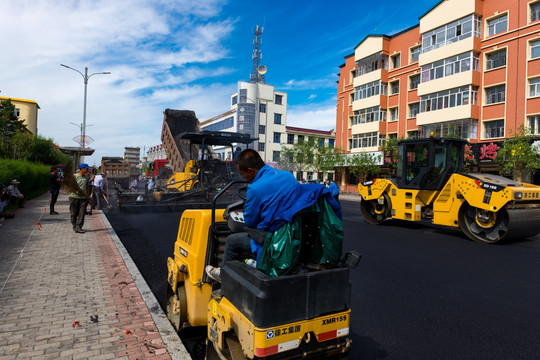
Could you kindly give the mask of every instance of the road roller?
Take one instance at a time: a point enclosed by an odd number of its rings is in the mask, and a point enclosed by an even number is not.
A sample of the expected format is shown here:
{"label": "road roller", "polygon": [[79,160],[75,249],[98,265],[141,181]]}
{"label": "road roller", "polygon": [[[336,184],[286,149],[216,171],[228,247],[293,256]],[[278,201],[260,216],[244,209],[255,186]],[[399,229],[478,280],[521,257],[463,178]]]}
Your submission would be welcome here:
{"label": "road roller", "polygon": [[461,139],[432,137],[423,139],[411,139],[398,142],[399,154],[396,176],[389,178],[377,178],[362,182],[357,186],[361,197],[360,208],[365,221],[372,224],[380,224],[387,220],[396,219],[411,221],[430,220],[433,224],[460,228],[465,235],[475,242],[493,244],[505,239],[530,237],[540,233],[540,186],[516,181],[497,175],[463,172],[465,146],[468,141]]}
{"label": "road roller", "polygon": [[[245,228],[243,213],[246,191],[246,183],[242,181],[232,181],[214,196],[211,209],[195,209],[185,210],[182,215],[174,248],[174,256],[168,258],[166,315],[178,333],[187,327],[206,327],[206,359],[347,359],[352,343],[349,336],[351,285],[349,279],[349,270],[356,267],[362,255],[355,252],[341,253],[341,242],[336,246],[340,249],[337,261],[321,260],[321,254],[325,252],[325,238],[321,231],[328,216],[334,216],[332,223],[337,226],[335,233],[342,234],[341,220],[332,212],[322,216],[326,201],[322,196],[315,204],[295,215],[293,222],[296,229],[291,238],[300,243],[299,251],[289,269],[278,274],[261,270],[259,260],[254,267],[251,261],[229,261],[221,270],[221,284],[209,278],[205,271],[207,265],[220,266],[227,236],[233,232],[246,231],[254,238],[270,241],[273,234]],[[216,209],[219,197],[233,190],[239,197],[224,209]],[[246,253],[246,260],[254,260]]]}

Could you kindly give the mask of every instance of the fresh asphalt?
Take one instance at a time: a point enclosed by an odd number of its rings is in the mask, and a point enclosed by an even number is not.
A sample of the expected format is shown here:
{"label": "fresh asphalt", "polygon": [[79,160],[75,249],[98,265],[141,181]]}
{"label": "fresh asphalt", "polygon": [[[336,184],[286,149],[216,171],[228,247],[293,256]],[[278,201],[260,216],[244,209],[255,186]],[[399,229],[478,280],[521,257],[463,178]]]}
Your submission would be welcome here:
{"label": "fresh asphalt", "polygon": [[[378,226],[367,224],[361,217],[357,195],[341,196],[345,234],[344,250],[357,250],[364,255],[357,269],[351,271],[352,295],[351,337],[354,343],[349,359],[536,359],[540,351],[537,336],[540,332],[540,291],[536,278],[540,271],[540,236],[496,245],[481,245],[468,240],[459,230],[435,226],[427,222],[415,223],[391,221]],[[165,303],[166,259],[172,254],[181,213],[152,214],[108,214],[109,220],[163,308]]]}

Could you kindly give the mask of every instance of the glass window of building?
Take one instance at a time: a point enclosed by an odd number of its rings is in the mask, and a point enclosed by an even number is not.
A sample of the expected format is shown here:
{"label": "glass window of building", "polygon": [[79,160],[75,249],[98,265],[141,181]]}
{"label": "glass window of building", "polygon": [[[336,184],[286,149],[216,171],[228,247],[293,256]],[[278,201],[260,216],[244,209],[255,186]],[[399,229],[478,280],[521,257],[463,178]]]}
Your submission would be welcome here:
{"label": "glass window of building", "polygon": [[399,93],[399,88],[400,82],[399,80],[395,80],[397,81],[390,82],[390,95],[394,95]]}
{"label": "glass window of building", "polygon": [[530,133],[533,135],[537,135],[540,134],[540,115],[535,115],[531,116],[528,116],[528,121]]}
{"label": "glass window of building", "polygon": [[506,49],[502,49],[494,52],[488,53],[486,55],[486,70],[502,67],[506,66]]}
{"label": "glass window of building", "polygon": [[484,122],[484,134],[486,139],[493,138],[499,138],[504,137],[504,120],[498,120],[494,121]]}
{"label": "glass window of building", "polygon": [[380,110],[379,106],[372,107],[363,109],[356,111],[354,111],[351,125],[355,125],[365,123],[381,121],[386,121],[386,110]]}
{"label": "glass window of building", "polygon": [[282,114],[274,113],[274,124],[281,124],[282,116]]}
{"label": "glass window of building", "polygon": [[238,100],[238,98],[236,95],[232,97],[232,105],[233,105],[237,104]]}
{"label": "glass window of building", "polygon": [[540,57],[540,40],[535,40],[537,41],[532,41],[530,42],[531,52],[531,58],[534,59]]}
{"label": "glass window of building", "polygon": [[386,95],[387,84],[379,82],[381,81],[379,80],[372,82],[368,83],[355,88],[354,93],[354,100],[358,100],[381,94],[382,95]]}
{"label": "glass window of building", "polygon": [[385,137],[381,135],[377,132],[370,132],[372,133],[354,134],[349,144],[351,149],[357,148],[376,147],[381,146],[381,145],[385,139]]}
{"label": "glass window of building", "polygon": [[531,22],[535,21],[540,20],[540,2],[537,2],[530,5],[530,6]]}
{"label": "glass window of building", "polygon": [[379,69],[388,69],[388,56],[381,53],[376,53],[378,54],[371,55],[365,58],[361,59],[356,62],[356,67],[355,76],[360,76]]}
{"label": "glass window of building", "polygon": [[420,74],[416,74],[409,77],[410,90],[413,90],[417,89],[420,82]]}
{"label": "glass window of building", "polygon": [[415,139],[419,138],[419,132],[418,130],[414,130],[412,131],[408,131],[407,134],[407,139]]}
{"label": "glass window of building", "polygon": [[477,105],[477,99],[478,87],[470,86],[463,86],[465,87],[456,88],[426,95],[421,97],[420,106],[420,111],[421,113],[459,106],[472,104]]}
{"label": "glass window of building", "polygon": [[530,79],[529,82],[529,96],[531,97],[535,97],[540,96],[540,77],[538,78]]}
{"label": "glass window of building", "polygon": [[259,125],[259,134],[265,134],[266,130],[266,126],[264,125]]}
{"label": "glass window of building", "polygon": [[318,141],[318,147],[324,147],[325,140],[323,139],[325,138],[319,138]]}
{"label": "glass window of building", "polygon": [[488,104],[492,104],[501,103],[505,101],[505,85],[503,84],[504,85],[493,86],[495,87],[490,87],[485,89],[485,103]]}
{"label": "glass window of building", "polygon": [[281,133],[277,132],[274,132],[273,137],[273,142],[276,143],[281,143]]}
{"label": "glass window of building", "polygon": [[411,52],[410,58],[410,62],[415,62],[419,60],[419,56],[421,52],[421,46],[418,46],[413,48],[409,51]]}
{"label": "glass window of building", "polygon": [[468,52],[462,54],[441,60],[422,66],[421,75],[421,81],[422,83],[448,76],[458,73],[472,70],[477,71],[479,70],[479,53]]}
{"label": "glass window of building", "polygon": [[430,51],[473,36],[480,37],[480,33],[481,21],[478,15],[473,14],[428,32],[422,34],[422,52],[425,53]]}
{"label": "glass window of building", "polygon": [[265,151],[265,144],[260,142],[259,141],[258,147],[258,151],[263,152]]}
{"label": "glass window of building", "polygon": [[401,67],[400,66],[401,60],[400,54],[397,54],[390,56],[390,58],[392,69]]}
{"label": "glass window of building", "polygon": [[275,104],[278,105],[282,105],[283,96],[281,95],[276,94],[275,97]]}
{"label": "glass window of building", "polygon": [[287,144],[294,144],[294,139],[295,135],[293,134],[287,134]]}
{"label": "glass window of building", "polygon": [[507,14],[500,16],[493,19],[487,20],[487,26],[488,36],[490,36],[503,32],[507,31],[507,18],[508,18]]}
{"label": "glass window of building", "polygon": [[335,145],[335,139],[328,139],[328,144],[330,148],[333,148]]}
{"label": "glass window of building", "polygon": [[399,117],[399,107],[389,108],[389,115],[390,121],[397,121]]}
{"label": "glass window of building", "polygon": [[278,151],[273,151],[273,158],[272,156],[273,162],[278,162],[280,159],[280,152]]}
{"label": "glass window of building", "polygon": [[298,143],[303,143],[304,141],[304,135],[298,135]]}
{"label": "glass window of building", "polygon": [[259,105],[259,112],[262,113],[266,113],[266,105],[267,104],[261,103]]}
{"label": "glass window of building", "polygon": [[477,125],[478,121],[475,119],[462,119],[460,120],[448,121],[434,124],[422,125],[418,127],[420,137],[428,137],[432,134],[437,134],[437,136],[448,137],[453,137],[458,136],[464,138],[477,139]]}
{"label": "glass window of building", "polygon": [[409,104],[409,118],[415,118],[419,112],[420,108],[420,103],[411,103],[413,104]]}

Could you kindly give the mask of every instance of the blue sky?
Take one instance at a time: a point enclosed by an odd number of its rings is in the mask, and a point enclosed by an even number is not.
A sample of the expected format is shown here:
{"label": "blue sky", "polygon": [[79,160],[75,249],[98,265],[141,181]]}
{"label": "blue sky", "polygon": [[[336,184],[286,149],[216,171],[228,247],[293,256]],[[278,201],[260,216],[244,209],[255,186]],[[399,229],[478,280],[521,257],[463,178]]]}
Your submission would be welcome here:
{"label": "blue sky", "polygon": [[83,72],[86,65],[90,73],[110,71],[111,75],[95,75],[89,79],[87,105],[87,135],[93,138],[94,155],[85,159],[91,164],[99,164],[102,156],[123,156],[124,146],[148,147],[159,144],[163,112],[166,108],[194,110],[201,121],[229,110],[229,97],[236,89],[238,80],[248,81],[252,65],[253,31],[256,24],[264,26],[261,63],[267,66],[266,82],[288,93],[288,125],[328,130],[335,128],[337,74],[345,56],[354,52],[354,47],[369,34],[393,34],[419,23],[418,18],[437,4],[439,0],[415,1],[411,0],[376,2],[359,1],[247,0],[222,1],[212,0],[98,0],[76,1],[54,0],[0,0],[0,31],[3,51],[0,57],[0,96],[35,100],[41,108],[38,120],[39,134],[49,138],[63,146],[77,146],[73,139],[81,130],[69,123],[82,123],[84,85],[82,76],[59,65],[63,63]]}

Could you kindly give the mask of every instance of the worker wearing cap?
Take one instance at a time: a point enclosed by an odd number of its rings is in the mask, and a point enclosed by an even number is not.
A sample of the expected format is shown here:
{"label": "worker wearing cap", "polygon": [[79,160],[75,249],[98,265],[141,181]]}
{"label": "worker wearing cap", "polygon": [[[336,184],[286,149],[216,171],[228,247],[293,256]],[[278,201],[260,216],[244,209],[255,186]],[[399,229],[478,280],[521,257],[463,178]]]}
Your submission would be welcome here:
{"label": "worker wearing cap", "polygon": [[21,183],[15,179],[14,178],[11,182],[10,186],[7,187],[7,193],[9,194],[11,203],[12,202],[18,202],[18,206],[19,208],[23,208],[24,196],[20,191],[17,184]]}
{"label": "worker wearing cap", "polygon": [[69,194],[70,206],[71,221],[73,229],[76,233],[84,233],[83,229],[85,213],[88,198],[88,193],[87,191],[89,179],[88,175],[91,173],[91,169],[87,163],[80,163],[79,170],[75,175],[75,179],[79,189]]}

